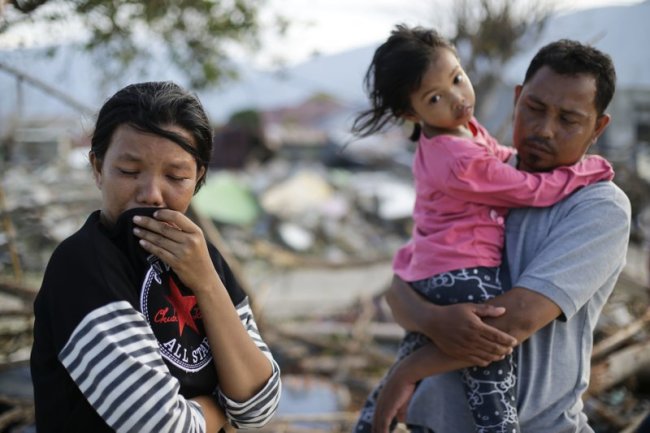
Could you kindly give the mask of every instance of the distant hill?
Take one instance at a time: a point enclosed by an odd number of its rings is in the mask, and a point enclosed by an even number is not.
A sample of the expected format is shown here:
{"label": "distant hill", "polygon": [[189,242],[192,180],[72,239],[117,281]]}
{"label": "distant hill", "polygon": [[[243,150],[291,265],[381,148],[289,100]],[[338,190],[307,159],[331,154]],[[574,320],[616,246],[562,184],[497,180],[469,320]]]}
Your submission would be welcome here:
{"label": "distant hill", "polygon": [[[213,121],[222,123],[233,111],[250,108],[271,109],[299,104],[316,93],[328,93],[350,108],[362,107],[366,101],[362,86],[363,77],[377,44],[336,54],[316,57],[296,66],[273,72],[258,71],[242,64],[240,81],[227,83],[222,87],[200,92],[200,96]],[[554,17],[549,22],[539,42],[515,57],[508,67],[503,78],[507,86],[520,82],[531,57],[542,44],[564,37],[590,42],[612,55],[618,71],[619,87],[650,87],[650,50],[644,49],[644,44],[650,42],[650,0],[631,6],[602,7]],[[62,47],[53,57],[44,56],[45,50],[29,49],[0,52],[0,60],[70,94],[74,98],[95,110],[99,108],[105,98],[126,84],[137,81],[171,79],[183,84],[178,73],[164,59],[158,58],[151,64],[151,69],[144,74],[128,72],[115,83],[102,83],[100,72],[102,64],[80,49],[73,46]],[[79,119],[78,113],[30,86],[23,85],[24,103],[19,118],[24,119]],[[15,78],[0,69],[0,134],[15,115],[17,107],[17,86]],[[82,119],[82,128],[92,124],[92,119]],[[512,103],[508,96],[507,106]]]}
{"label": "distant hill", "polygon": [[[363,104],[365,100],[362,88],[362,79],[375,47],[371,46],[333,55],[317,57],[297,66],[274,72],[258,71],[244,65],[240,68],[240,77],[238,81],[226,83],[222,87],[200,91],[199,95],[214,122],[225,121],[232,111],[251,108],[268,109],[298,104],[316,93],[327,93],[349,106],[355,107]],[[131,72],[115,82],[102,83],[101,66],[92,56],[76,46],[66,46],[56,50],[54,55],[48,57],[46,49],[28,49],[8,51],[0,51],[0,61],[67,93],[83,104],[97,110],[106,98],[122,87],[133,82],[149,80],[173,80],[183,85],[181,75],[162,59],[156,59],[151,70],[141,74]],[[20,119],[57,119],[78,118],[79,114],[64,104],[27,84],[22,84],[23,101]],[[14,116],[18,106],[17,99],[18,87],[16,78],[0,68],[0,128]]]}
{"label": "distant hill", "polygon": [[240,81],[226,86],[221,90],[217,89],[200,93],[200,96],[215,118],[223,119],[232,111],[246,108],[271,109],[299,104],[317,93],[327,93],[344,105],[354,108],[364,106],[366,99],[362,86],[363,77],[376,47],[373,45],[332,55],[317,57],[296,66],[275,72],[244,70]]}

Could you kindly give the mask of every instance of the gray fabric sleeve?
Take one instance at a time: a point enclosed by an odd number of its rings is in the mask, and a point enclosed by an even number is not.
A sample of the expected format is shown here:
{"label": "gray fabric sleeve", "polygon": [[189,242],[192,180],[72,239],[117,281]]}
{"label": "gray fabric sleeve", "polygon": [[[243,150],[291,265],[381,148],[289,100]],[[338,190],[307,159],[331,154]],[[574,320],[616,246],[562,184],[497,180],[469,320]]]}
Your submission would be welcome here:
{"label": "gray fabric sleeve", "polygon": [[597,185],[600,187],[586,189],[570,197],[557,210],[564,215],[559,215],[534,257],[513,285],[537,292],[549,298],[558,305],[564,315],[563,319],[568,319],[584,305],[604,283],[619,271],[624,264],[630,229],[630,203],[626,196],[617,188]]}

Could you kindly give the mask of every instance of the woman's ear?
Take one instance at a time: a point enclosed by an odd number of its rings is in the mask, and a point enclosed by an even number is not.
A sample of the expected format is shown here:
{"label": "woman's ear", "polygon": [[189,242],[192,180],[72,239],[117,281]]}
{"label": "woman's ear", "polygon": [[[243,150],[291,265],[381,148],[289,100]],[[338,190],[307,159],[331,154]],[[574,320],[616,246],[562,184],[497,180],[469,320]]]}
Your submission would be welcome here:
{"label": "woman's ear", "polygon": [[207,172],[207,170],[205,166],[200,166],[197,172],[197,178],[195,186],[195,195],[197,191],[197,186],[201,183],[205,176]]}
{"label": "woman's ear", "polygon": [[201,166],[198,171],[197,176],[197,183],[198,183],[203,179],[206,174],[206,170],[207,171],[205,166]]}
{"label": "woman's ear", "polygon": [[95,180],[97,187],[101,189],[102,171],[102,161],[96,157],[96,155],[93,151],[89,151],[89,158],[90,162],[93,172],[93,176]]}

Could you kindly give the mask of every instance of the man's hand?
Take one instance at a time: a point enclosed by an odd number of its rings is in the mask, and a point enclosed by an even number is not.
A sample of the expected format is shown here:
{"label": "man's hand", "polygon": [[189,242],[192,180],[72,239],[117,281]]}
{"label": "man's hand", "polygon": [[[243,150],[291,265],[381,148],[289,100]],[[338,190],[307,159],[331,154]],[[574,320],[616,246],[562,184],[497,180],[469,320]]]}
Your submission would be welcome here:
{"label": "man's hand", "polygon": [[474,365],[486,366],[495,361],[501,359],[512,352],[513,347],[517,344],[517,340],[509,335],[484,323],[482,318],[493,317],[498,317],[505,313],[505,308],[492,306],[485,304],[479,304],[463,303],[436,308],[429,319],[429,323],[427,336],[433,341],[440,350],[450,356]]}
{"label": "man's hand", "polygon": [[433,304],[422,297],[406,283],[396,276],[386,295],[386,299],[398,324],[407,330],[422,333],[432,340],[440,350],[450,356],[466,362],[472,365],[479,365],[483,366],[501,359],[507,354],[511,353],[512,349],[517,343],[516,339],[504,332],[483,322],[482,318],[489,318],[498,317],[504,314],[504,308],[486,304],[459,304],[447,306],[440,306]]}

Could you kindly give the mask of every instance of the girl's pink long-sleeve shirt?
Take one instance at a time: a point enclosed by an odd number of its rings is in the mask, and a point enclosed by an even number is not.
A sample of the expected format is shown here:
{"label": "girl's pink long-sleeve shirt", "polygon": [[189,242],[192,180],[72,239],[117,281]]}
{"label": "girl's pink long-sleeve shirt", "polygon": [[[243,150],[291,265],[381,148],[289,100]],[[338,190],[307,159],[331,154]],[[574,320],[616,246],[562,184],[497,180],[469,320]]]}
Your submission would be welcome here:
{"label": "girl's pink long-sleeve shirt", "polygon": [[515,153],[513,149],[500,144],[473,118],[470,127],[474,135],[473,139],[441,134],[432,138],[421,137],[415,153],[413,167],[416,195],[413,215],[414,225],[411,240],[396,252],[393,263],[394,272],[405,281],[414,281],[452,270],[480,266],[493,267],[500,266],[504,241],[504,223],[508,208],[533,206],[542,207],[553,205],[579,188],[597,181],[613,179],[613,171],[609,163],[601,157],[590,156],[571,166],[560,167],[550,172],[530,173],[518,170],[505,162]]}

